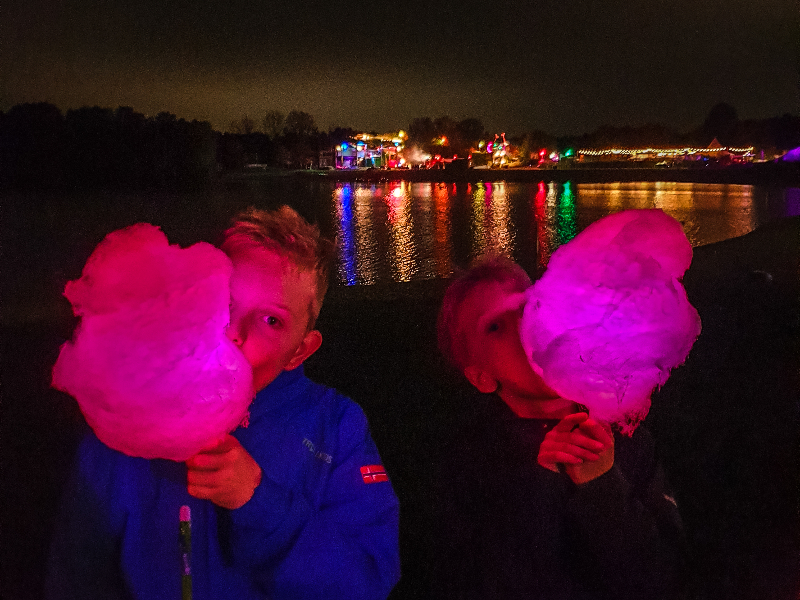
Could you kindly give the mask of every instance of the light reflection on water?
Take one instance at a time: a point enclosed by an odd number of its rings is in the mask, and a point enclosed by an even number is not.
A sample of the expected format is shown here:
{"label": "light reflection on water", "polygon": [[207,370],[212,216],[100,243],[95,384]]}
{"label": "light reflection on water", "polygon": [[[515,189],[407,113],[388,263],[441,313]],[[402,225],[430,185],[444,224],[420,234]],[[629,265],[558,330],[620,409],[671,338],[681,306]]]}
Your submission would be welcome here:
{"label": "light reflection on water", "polygon": [[[414,227],[414,220],[411,211],[411,200],[410,192],[405,182],[397,182],[383,199],[387,203],[388,215],[390,248],[389,257],[392,270],[392,280],[406,282],[411,280],[417,271],[418,259],[417,253],[415,248],[413,231]],[[418,202],[423,203],[422,198]]]}
{"label": "light reflection on water", "polygon": [[[453,245],[450,233],[450,219],[449,212],[451,204],[449,192],[446,185],[440,184],[434,187],[432,195],[433,201],[433,260],[435,277],[446,278],[451,272],[451,258],[453,254]],[[431,188],[426,184],[416,184],[426,190]]]}
{"label": "light reflection on water", "polygon": [[332,215],[339,240],[338,263],[339,282],[348,285],[367,285],[390,281],[403,282],[422,279],[445,278],[477,257],[499,253],[517,260],[531,273],[543,271],[554,250],[571,239],[592,222],[608,214],[628,209],[660,208],[680,221],[693,247],[745,235],[762,223],[784,215],[775,213],[775,192],[751,186],[679,183],[670,182],[582,184],[484,182],[475,184],[387,182],[377,184],[337,183],[332,195]]}
{"label": "light reflection on water", "polygon": [[680,221],[689,240],[694,247],[743,235],[753,230],[758,225],[754,197],[754,187],[739,185],[680,183],[673,182],[585,184],[579,185],[581,206],[611,212],[633,208],[660,208]]}

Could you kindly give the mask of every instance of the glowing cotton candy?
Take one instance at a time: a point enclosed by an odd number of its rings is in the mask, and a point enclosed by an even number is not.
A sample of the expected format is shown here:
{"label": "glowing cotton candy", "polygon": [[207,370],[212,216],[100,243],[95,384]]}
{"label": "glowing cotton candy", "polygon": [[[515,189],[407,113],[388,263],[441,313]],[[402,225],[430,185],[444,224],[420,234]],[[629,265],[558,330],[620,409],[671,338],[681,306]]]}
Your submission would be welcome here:
{"label": "glowing cotton candy", "polygon": [[617,424],[624,433],[631,434],[649,410],[651,392],[666,382],[671,369],[683,363],[701,330],[699,316],[688,300],[680,279],[691,263],[692,249],[678,221],[658,209],[626,211],[610,215],[592,224],[571,241],[554,252],[544,275],[528,291],[520,332],[523,345],[534,369],[548,385],[564,397],[586,406],[594,418]]}
{"label": "glowing cotton candy", "polygon": [[111,233],[101,242],[87,261],[80,279],[68,283],[64,292],[81,320],[72,341],[64,344],[53,370],[53,386],[74,395],[89,425],[103,443],[130,456],[183,461],[237,426],[244,417],[254,392],[251,369],[243,355],[224,334],[229,316],[231,262],[223,252],[209,244],[199,243],[185,249],[169,245],[166,237],[155,225],[139,224]]}

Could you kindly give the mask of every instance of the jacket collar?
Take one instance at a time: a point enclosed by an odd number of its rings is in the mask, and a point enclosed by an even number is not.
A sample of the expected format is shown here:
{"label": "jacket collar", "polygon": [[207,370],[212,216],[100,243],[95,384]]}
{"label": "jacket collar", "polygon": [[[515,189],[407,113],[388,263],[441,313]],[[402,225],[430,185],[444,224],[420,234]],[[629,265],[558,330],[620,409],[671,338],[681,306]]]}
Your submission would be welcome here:
{"label": "jacket collar", "polygon": [[281,406],[285,403],[294,399],[299,391],[296,385],[305,380],[304,369],[303,364],[292,370],[281,372],[272,382],[256,394],[255,398],[250,408],[251,413],[261,413],[272,410]]}

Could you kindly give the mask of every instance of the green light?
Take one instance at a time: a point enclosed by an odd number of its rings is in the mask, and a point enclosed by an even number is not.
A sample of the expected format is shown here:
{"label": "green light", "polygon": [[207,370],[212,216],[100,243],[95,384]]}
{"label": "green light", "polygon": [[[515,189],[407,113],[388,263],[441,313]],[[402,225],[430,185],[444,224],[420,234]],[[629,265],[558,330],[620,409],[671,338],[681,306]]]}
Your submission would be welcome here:
{"label": "green light", "polygon": [[575,197],[571,182],[567,181],[563,185],[561,194],[557,197],[556,221],[555,225],[556,231],[556,240],[559,246],[568,242],[577,234]]}

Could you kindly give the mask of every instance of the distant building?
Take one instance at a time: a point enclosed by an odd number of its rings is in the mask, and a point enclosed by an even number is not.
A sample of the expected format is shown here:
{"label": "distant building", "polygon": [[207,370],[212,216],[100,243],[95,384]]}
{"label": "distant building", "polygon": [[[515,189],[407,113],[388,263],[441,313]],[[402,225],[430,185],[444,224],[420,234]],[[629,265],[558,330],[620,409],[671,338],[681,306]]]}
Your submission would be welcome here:
{"label": "distant building", "polygon": [[367,134],[360,134],[342,142],[335,147],[334,154],[334,167],[338,169],[373,168],[395,168],[405,166],[406,161],[402,154],[406,135],[401,131],[396,134],[375,135]]}
{"label": "distant building", "polygon": [[333,168],[335,164],[335,153],[333,149],[329,150],[324,150],[319,153],[319,168]]}

